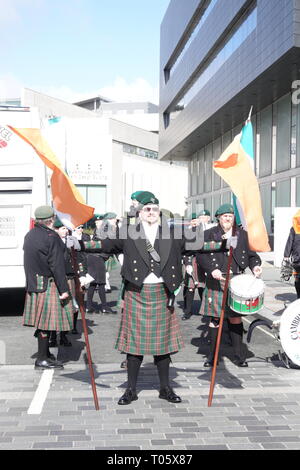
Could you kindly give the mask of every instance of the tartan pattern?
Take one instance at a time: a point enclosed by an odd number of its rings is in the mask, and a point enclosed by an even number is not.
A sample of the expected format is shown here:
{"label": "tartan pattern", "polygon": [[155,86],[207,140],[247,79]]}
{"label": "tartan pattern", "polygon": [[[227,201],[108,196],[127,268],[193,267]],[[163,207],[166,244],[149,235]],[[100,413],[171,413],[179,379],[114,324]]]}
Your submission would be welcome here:
{"label": "tartan pattern", "polygon": [[209,241],[208,241],[204,242],[201,252],[202,251],[217,251],[221,249],[222,245],[223,242]]}
{"label": "tartan pattern", "polygon": [[73,308],[72,299],[70,298],[64,301],[60,301],[58,291],[54,281],[50,281],[46,291],[41,293],[26,293],[23,317],[23,325],[35,327],[37,329],[49,331],[53,330],[56,331],[70,331],[73,327]]}
{"label": "tartan pattern", "polygon": [[85,249],[89,250],[90,249],[101,249],[102,247],[102,242],[100,241],[91,240],[89,241],[84,241],[84,245]]}
{"label": "tartan pattern", "polygon": [[111,255],[107,261],[105,261],[105,263],[106,271],[109,272],[116,268],[118,264],[118,261],[115,255],[112,256]]}
{"label": "tartan pattern", "polygon": [[[225,281],[219,281],[211,278],[207,278],[206,283],[206,287],[204,288],[202,301],[201,305],[200,314],[204,316],[209,316],[217,318],[220,318],[222,305],[223,295],[225,285]],[[226,300],[224,318],[233,317],[239,317],[240,315],[229,308],[228,303],[228,293]]]}
{"label": "tartan pattern", "polygon": [[125,290],[124,307],[121,313],[121,321],[115,347],[115,349],[128,353],[138,355],[162,355],[177,352],[184,346],[175,312],[171,313],[167,307],[167,291],[163,283],[159,284],[144,284],[142,289],[130,290]]}

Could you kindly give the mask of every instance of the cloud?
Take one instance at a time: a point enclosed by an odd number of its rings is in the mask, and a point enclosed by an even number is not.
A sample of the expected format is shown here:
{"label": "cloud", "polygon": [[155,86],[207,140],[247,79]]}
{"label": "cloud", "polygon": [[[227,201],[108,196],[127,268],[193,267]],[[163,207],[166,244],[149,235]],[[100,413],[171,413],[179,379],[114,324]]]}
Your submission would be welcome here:
{"label": "cloud", "polygon": [[13,98],[17,98],[21,97],[21,92],[23,85],[21,81],[16,77],[12,75],[8,74],[0,76],[0,99],[1,101],[5,101],[7,99]]}
{"label": "cloud", "polygon": [[112,85],[105,86],[99,89],[98,93],[103,96],[119,102],[126,101],[124,102],[133,101],[149,101],[153,103],[158,104],[159,94],[158,90],[158,86],[154,87],[146,80],[142,78],[136,78],[133,82],[129,83],[122,77],[117,77]]}
{"label": "cloud", "polygon": [[17,77],[7,74],[0,77],[0,99],[3,100],[9,98],[16,98],[21,96],[21,91],[22,87],[26,87],[47,95],[70,103],[74,103],[100,95],[113,101],[122,102],[133,102],[148,101],[158,105],[159,97],[159,88],[153,86],[146,80],[142,78],[136,78],[131,82],[127,82],[125,78],[121,77],[117,77],[114,82],[98,89],[81,92],[77,91],[66,85],[56,86],[27,85],[23,83]]}

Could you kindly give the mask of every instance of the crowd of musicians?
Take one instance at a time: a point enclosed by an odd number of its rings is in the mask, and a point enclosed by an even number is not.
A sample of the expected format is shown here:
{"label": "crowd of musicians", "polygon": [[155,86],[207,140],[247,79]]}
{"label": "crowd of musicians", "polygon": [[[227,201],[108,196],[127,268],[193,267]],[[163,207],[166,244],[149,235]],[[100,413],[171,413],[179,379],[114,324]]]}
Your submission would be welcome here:
{"label": "crowd of musicians", "polygon": [[[262,272],[260,256],[249,248],[247,232],[235,224],[234,207],[230,204],[223,204],[216,210],[214,224],[208,210],[204,210],[178,231],[178,222],[162,213],[157,196],[148,191],[137,191],[131,195],[131,206],[126,216],[118,220],[115,213],[96,215],[88,226],[80,226],[71,231],[55,214],[51,206],[40,206],[35,211],[35,226],[26,234],[24,242],[24,266],[26,278],[26,294],[23,321],[23,325],[33,327],[38,344],[38,350],[35,369],[58,369],[63,367],[49,349],[58,345],[57,332],[60,345],[67,347],[72,345],[70,334],[78,334],[77,324],[79,308],[75,285],[76,277],[85,296],[85,313],[90,314],[97,313],[95,306],[95,295],[99,295],[101,312],[105,314],[117,314],[106,302],[112,287],[109,282],[110,270],[121,265],[121,285],[119,298],[120,324],[114,347],[124,354],[128,378],[126,390],[117,403],[126,405],[138,399],[137,386],[139,370],[145,355],[152,355],[157,368],[160,385],[159,398],[178,404],[182,400],[170,386],[169,371],[172,356],[184,346],[180,327],[181,321],[188,321],[192,314],[194,295],[198,294],[201,302],[200,315],[208,317],[210,345],[210,352],[203,365],[212,368],[220,318],[226,273],[231,252],[230,276],[233,277],[250,270],[256,279]],[[242,317],[226,304],[225,313],[233,349],[234,363],[239,367],[248,367],[244,354]],[[175,311],[176,295],[183,285],[184,308],[181,317]]]}

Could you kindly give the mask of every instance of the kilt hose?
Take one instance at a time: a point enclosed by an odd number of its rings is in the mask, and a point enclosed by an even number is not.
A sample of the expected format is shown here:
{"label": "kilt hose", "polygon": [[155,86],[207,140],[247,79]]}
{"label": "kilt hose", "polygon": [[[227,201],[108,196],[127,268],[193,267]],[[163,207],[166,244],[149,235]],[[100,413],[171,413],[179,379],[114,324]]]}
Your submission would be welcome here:
{"label": "kilt hose", "polygon": [[[72,297],[62,301],[59,298],[59,293],[54,281],[49,280],[47,288],[45,292],[37,293],[26,293],[23,317],[23,326],[31,326],[44,331],[70,331],[73,327],[73,314],[75,310],[72,301]],[[68,283],[70,285],[69,280]]]}
{"label": "kilt hose", "polygon": [[[207,277],[206,281],[206,285],[204,289],[200,312],[200,315],[213,317],[216,318],[220,318],[222,305],[223,295],[225,284],[225,280],[219,281],[215,279]],[[228,295],[229,289],[228,289],[225,307],[224,318],[238,317],[242,316],[232,310],[228,305]]]}
{"label": "kilt hose", "polygon": [[121,320],[115,348],[123,352],[135,355],[163,355],[177,352],[184,346],[175,312],[171,313],[167,306],[168,297],[166,288],[162,282],[158,284],[144,284],[141,289],[132,287],[125,290],[124,305],[121,314]]}

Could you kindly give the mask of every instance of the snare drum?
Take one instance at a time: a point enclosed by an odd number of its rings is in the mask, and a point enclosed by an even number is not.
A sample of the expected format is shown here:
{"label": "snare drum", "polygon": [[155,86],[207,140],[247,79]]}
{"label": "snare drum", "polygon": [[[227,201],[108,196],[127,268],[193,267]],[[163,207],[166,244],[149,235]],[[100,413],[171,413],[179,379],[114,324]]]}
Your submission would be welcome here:
{"label": "snare drum", "polygon": [[228,298],[228,305],[233,311],[242,315],[251,315],[256,313],[263,308],[264,296],[264,282],[252,275],[248,274],[241,274],[232,278],[229,285]]}
{"label": "snare drum", "polygon": [[283,313],[280,319],[280,327],[279,332],[280,342],[283,349],[286,354],[293,363],[300,366],[300,299],[297,299],[288,306]]}

